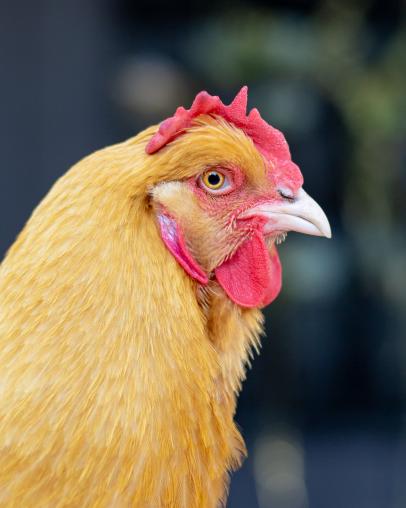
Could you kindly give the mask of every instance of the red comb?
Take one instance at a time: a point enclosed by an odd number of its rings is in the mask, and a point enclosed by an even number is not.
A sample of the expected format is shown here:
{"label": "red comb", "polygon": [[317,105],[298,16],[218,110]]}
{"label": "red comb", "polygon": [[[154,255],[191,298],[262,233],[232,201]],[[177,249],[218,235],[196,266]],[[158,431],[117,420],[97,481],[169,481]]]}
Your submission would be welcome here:
{"label": "red comb", "polygon": [[245,85],[236,96],[230,105],[224,105],[218,96],[211,96],[205,91],[200,92],[196,97],[190,109],[179,107],[173,116],[161,122],[158,132],[151,139],[146,148],[147,154],[153,154],[181,134],[192,125],[193,119],[203,114],[220,116],[242,130],[249,136],[260,151],[269,159],[291,160],[288,145],[282,133],[268,124],[260,115],[257,109],[252,109],[248,115],[246,114],[248,89]]}

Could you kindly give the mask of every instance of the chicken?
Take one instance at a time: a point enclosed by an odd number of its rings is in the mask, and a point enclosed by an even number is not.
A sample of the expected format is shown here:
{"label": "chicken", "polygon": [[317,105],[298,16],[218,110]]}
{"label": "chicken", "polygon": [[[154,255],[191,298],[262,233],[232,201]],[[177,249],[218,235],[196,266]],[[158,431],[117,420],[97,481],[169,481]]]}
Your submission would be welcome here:
{"label": "chicken", "polygon": [[3,261],[0,271],[0,507],[69,507],[212,508],[225,503],[229,472],[238,467],[245,453],[244,442],[234,422],[235,405],[251,349],[258,347],[263,321],[260,309],[275,299],[281,287],[281,267],[275,244],[288,231],[331,237],[328,221],[321,209],[302,189],[303,178],[292,160],[283,134],[267,124],[255,109],[246,116],[247,88],[243,87],[230,106],[202,91],[189,110],[179,107],[174,116],[127,141],[92,154],[70,169],[54,186],[39,205]]}

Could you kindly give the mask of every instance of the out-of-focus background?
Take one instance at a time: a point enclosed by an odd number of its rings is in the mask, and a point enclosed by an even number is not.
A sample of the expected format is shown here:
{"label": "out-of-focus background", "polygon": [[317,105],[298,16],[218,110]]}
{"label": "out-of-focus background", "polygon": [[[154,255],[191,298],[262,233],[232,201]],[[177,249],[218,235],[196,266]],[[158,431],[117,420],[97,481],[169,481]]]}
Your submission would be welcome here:
{"label": "out-of-focus background", "polygon": [[233,476],[228,508],[406,508],[406,155],[406,41],[405,4],[391,0],[335,1],[217,1],[214,6],[200,0],[169,2],[149,0],[0,0],[0,254],[5,252],[35,206],[55,180],[77,160],[96,149],[124,139],[172,114],[178,105],[189,106],[195,94],[203,88],[229,102],[244,83],[250,85],[249,105],[258,107],[264,118],[286,134],[293,156],[305,175],[305,188],[321,204],[330,219],[334,235],[331,241],[292,234],[280,249],[284,270],[284,289],[278,300],[266,309],[267,333],[260,358],[255,358],[240,398],[237,420],[248,443],[249,457],[241,471]]}

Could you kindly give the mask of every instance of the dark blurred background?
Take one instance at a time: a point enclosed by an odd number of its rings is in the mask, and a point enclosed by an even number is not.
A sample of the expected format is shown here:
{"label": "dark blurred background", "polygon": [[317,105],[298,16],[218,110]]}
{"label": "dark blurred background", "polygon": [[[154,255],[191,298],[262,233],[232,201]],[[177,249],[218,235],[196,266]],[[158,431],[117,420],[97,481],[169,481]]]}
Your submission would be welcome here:
{"label": "dark blurred background", "polygon": [[228,508],[406,508],[406,216],[404,206],[406,198],[406,41],[405,4],[392,1],[219,1],[212,5],[201,0],[170,2],[115,0],[0,0],[0,218],[0,254],[5,252],[35,206],[58,176],[87,153],[124,139],[172,114],[178,104],[188,107],[196,93],[204,88],[229,102],[244,83],[250,87],[250,107],[257,106],[265,119],[285,132],[294,158],[305,174],[305,187],[326,211],[333,228],[332,241],[291,234],[280,250],[285,272],[282,296],[266,310],[267,332],[262,351],[249,372],[240,400],[237,418],[251,452],[241,471],[233,476]]}

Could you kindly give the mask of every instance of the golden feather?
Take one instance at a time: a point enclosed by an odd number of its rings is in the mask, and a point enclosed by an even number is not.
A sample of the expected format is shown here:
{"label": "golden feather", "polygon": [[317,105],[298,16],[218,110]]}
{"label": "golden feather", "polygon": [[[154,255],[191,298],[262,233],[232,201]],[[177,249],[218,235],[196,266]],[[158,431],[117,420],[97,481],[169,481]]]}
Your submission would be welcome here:
{"label": "golden feather", "polygon": [[150,128],[129,141],[94,153],[76,165],[56,183],[28,221],[0,267],[0,506],[53,508],[72,507],[213,508],[225,500],[228,472],[238,466],[244,453],[244,443],[233,421],[236,394],[240,388],[251,347],[257,346],[263,318],[258,310],[243,310],[232,304],[218,287],[208,287],[203,298],[197,291],[196,283],[182,270],[164,246],[158,232],[148,191],[159,182],[185,178],[195,173],[197,163],[205,165],[225,157],[244,167],[253,180],[263,178],[263,160],[249,139],[242,132],[222,122],[201,119],[188,136],[182,136],[158,154],[147,157],[144,146],[157,127]]}

